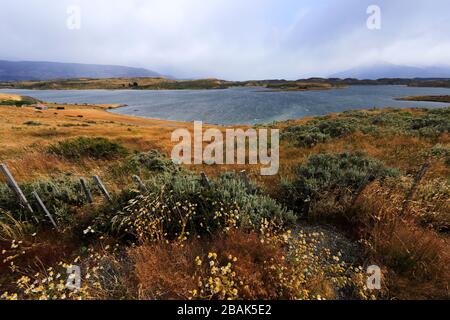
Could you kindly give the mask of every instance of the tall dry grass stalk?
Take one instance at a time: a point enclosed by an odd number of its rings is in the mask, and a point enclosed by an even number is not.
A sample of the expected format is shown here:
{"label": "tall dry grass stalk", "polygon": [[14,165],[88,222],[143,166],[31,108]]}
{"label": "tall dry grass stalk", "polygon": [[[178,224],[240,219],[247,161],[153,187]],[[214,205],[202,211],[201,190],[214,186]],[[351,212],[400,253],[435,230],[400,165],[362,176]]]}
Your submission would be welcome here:
{"label": "tall dry grass stalk", "polygon": [[370,186],[359,199],[357,204],[358,220],[362,231],[361,236],[369,257],[390,269],[389,277],[390,295],[396,298],[450,298],[449,288],[450,278],[450,242],[447,236],[438,233],[431,228],[423,227],[418,219],[423,208],[423,203],[411,202],[406,206],[405,190],[402,186],[382,185],[378,182]]}

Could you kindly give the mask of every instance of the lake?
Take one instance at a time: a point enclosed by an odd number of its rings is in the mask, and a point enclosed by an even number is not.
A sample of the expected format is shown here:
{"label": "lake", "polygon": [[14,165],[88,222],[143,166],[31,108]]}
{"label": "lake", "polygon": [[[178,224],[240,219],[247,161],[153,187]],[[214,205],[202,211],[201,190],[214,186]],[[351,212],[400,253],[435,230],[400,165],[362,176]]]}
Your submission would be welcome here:
{"label": "lake", "polygon": [[125,104],[129,106],[111,110],[111,112],[135,116],[182,121],[202,121],[207,123],[228,125],[235,124],[245,124],[268,123],[276,121],[312,116],[322,115],[332,112],[340,112],[351,109],[362,109],[392,107],[404,108],[409,107],[441,107],[450,105],[443,103],[398,101],[394,98],[418,95],[450,95],[450,88],[418,88],[402,86],[351,86],[346,88],[318,91],[292,92],[268,92],[261,88],[233,88],[222,90],[165,90],[159,91],[119,90],[115,91],[101,90],[0,90],[0,93],[12,93],[29,96],[49,102],[64,103],[117,104]]}

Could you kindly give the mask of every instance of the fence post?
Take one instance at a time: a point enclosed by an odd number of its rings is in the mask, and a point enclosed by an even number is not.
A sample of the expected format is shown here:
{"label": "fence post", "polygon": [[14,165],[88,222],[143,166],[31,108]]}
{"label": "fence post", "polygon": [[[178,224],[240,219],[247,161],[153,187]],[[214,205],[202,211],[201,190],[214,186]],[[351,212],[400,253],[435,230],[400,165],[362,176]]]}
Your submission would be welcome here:
{"label": "fence post", "polygon": [[247,174],[246,170],[242,170],[240,173],[240,176],[243,181],[246,188],[248,192],[252,192],[252,188]]}
{"label": "fence post", "polygon": [[110,202],[112,202],[112,199],[109,193],[101,180],[99,176],[94,176],[93,178],[94,182],[98,185],[106,200]]}
{"label": "fence post", "polygon": [[0,169],[7,178],[7,183],[9,187],[13,190],[19,198],[21,202],[25,205],[29,212],[33,214],[34,212],[30,204],[17,183],[14,178],[5,164],[0,164]]}
{"label": "fence post", "polygon": [[91,203],[93,202],[93,198],[89,188],[85,179],[86,178],[80,178],[80,181],[81,185],[86,197],[88,202]]}
{"label": "fence post", "polygon": [[147,190],[147,188],[146,187],[142,181],[139,176],[135,175],[132,176],[132,177],[136,184],[137,184],[141,191],[146,192]]}
{"label": "fence post", "polygon": [[203,172],[201,172],[201,182],[203,186],[208,188],[210,187],[210,183],[208,178],[206,174]]}
{"label": "fence post", "polygon": [[415,178],[411,188],[407,196],[402,209],[402,214],[405,212],[408,207],[409,202],[412,200],[419,185],[422,179],[428,170],[430,165],[430,161],[428,160],[427,162],[423,164],[419,172]]}
{"label": "fence post", "polygon": [[40,197],[36,191],[31,192],[38,203],[40,207],[44,212],[49,219],[52,224],[57,231],[58,229],[57,225],[53,217],[48,210],[44,204]]}

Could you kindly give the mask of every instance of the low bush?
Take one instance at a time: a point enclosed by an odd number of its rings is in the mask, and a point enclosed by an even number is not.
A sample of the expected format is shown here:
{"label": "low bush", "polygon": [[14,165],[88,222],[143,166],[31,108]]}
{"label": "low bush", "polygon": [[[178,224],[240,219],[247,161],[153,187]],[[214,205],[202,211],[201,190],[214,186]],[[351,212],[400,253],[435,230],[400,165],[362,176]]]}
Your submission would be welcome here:
{"label": "low bush", "polygon": [[296,168],[295,173],[295,178],[290,181],[284,181],[281,186],[280,200],[297,213],[301,215],[308,215],[310,210],[311,205],[318,201],[324,194],[328,197],[334,196],[338,199],[346,194],[352,195],[358,190],[365,180],[369,181],[398,175],[397,170],[385,167],[380,161],[367,157],[360,153],[343,153],[341,154],[320,154],[314,155],[309,158],[307,163]]}
{"label": "low bush", "polygon": [[28,106],[36,103],[36,101],[34,99],[30,98],[29,99],[17,100],[4,100],[0,101],[0,105],[13,106],[18,106],[16,107],[24,106]]}
{"label": "low bush", "polygon": [[47,150],[51,153],[69,160],[78,160],[82,158],[101,159],[105,159],[109,160],[121,157],[127,154],[127,150],[118,142],[114,142],[104,138],[97,137],[93,138],[89,137],[79,137],[74,139],[61,141],[56,144],[50,146]]}
{"label": "low bush", "polygon": [[326,142],[330,137],[330,136],[321,132],[319,128],[314,127],[305,125],[306,126],[294,126],[287,129],[283,132],[282,138],[286,140],[293,141],[296,146],[303,147],[312,147],[320,143]]}
{"label": "low bush", "polygon": [[27,121],[23,123],[24,125],[33,126],[40,126],[43,124],[37,121]]}
{"label": "low bush", "polygon": [[[74,220],[74,215],[76,207],[82,206],[86,201],[80,185],[79,181],[64,176],[56,179],[39,181],[31,183],[24,183],[20,184],[21,189],[35,211],[35,216],[42,221],[48,221],[48,219],[41,210],[31,192],[36,191],[59,225],[63,227],[67,227],[72,225]],[[32,221],[31,216],[21,203],[13,191],[7,185],[3,184],[0,187],[0,208],[10,211],[14,218],[20,221]]]}
{"label": "low bush", "polygon": [[114,178],[118,178],[122,176],[128,177],[133,174],[144,177],[150,174],[169,172],[178,172],[182,171],[182,167],[175,164],[164,154],[156,150],[150,150],[152,151],[138,153],[128,156],[122,161],[111,166],[109,170],[111,174]]}
{"label": "low bush", "polygon": [[410,130],[417,131],[420,135],[428,137],[437,137],[443,133],[450,132],[450,108],[430,110],[423,117],[412,120],[410,126]]}
{"label": "low bush", "polygon": [[356,119],[348,118],[350,119],[345,118],[341,119],[342,118],[335,118],[337,119],[332,119],[324,121],[318,123],[319,130],[323,133],[333,138],[336,138],[348,135],[358,130],[359,128],[359,123]]}
{"label": "low bush", "polygon": [[118,210],[104,210],[102,215],[97,215],[94,226],[94,230],[105,230],[121,238],[129,238],[140,241],[148,240],[175,239],[183,241],[193,235],[199,235],[212,234],[218,231],[226,232],[237,227],[241,227],[249,229],[257,229],[263,219],[271,219],[283,222],[289,222],[293,220],[292,213],[285,209],[274,200],[261,194],[249,191],[241,180],[235,176],[228,174],[216,179],[211,179],[209,187],[202,185],[200,178],[188,173],[163,173],[145,182],[148,193],[136,196],[128,192],[121,200],[120,207],[128,197],[128,203]]}
{"label": "low bush", "polygon": [[428,138],[435,138],[446,132],[450,132],[450,108],[441,108],[437,109],[425,110],[419,114],[414,114],[394,109],[387,109],[380,112],[372,113],[360,111],[347,111],[335,117],[328,116],[318,117],[308,122],[304,125],[289,126],[283,130],[281,138],[292,142],[296,145],[302,147],[312,147],[317,144],[325,142],[333,138],[338,138],[347,136],[357,131],[361,131],[365,134],[376,134],[380,132],[384,132],[408,134],[416,135]]}

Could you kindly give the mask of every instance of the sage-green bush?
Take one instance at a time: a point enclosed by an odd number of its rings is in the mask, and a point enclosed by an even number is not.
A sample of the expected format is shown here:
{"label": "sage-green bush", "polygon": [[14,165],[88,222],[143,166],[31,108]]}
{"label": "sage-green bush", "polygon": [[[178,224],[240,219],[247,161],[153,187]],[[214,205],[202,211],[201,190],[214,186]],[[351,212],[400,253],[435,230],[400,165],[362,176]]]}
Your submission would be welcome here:
{"label": "sage-green bush", "polygon": [[[250,192],[244,183],[234,174],[226,174],[216,179],[210,179],[210,185],[206,186],[202,184],[200,177],[189,173],[162,173],[145,182],[148,192],[137,196],[127,191],[126,197],[121,197],[120,203],[110,205],[94,220],[94,229],[110,233],[120,238],[131,239],[141,238],[141,234],[135,228],[138,223],[137,219],[152,219],[156,216],[162,219],[161,224],[167,237],[172,238],[180,236],[181,232],[180,220],[185,218],[189,220],[184,230],[190,235],[198,235],[211,234],[234,226],[250,229],[258,229],[263,219],[272,219],[277,221],[281,224],[292,222],[294,218],[293,214],[274,200],[262,194],[254,187]],[[150,220],[146,220],[145,226],[151,225]],[[125,200],[128,200],[125,206]],[[192,208],[191,212],[188,208]]]}
{"label": "sage-green bush", "polygon": [[399,174],[397,170],[385,167],[380,161],[367,157],[360,153],[343,153],[339,154],[319,154],[311,156],[306,164],[298,166],[295,170],[295,178],[289,181],[284,181],[281,185],[281,190],[279,199],[295,212],[301,215],[307,215],[311,204],[319,199],[322,193],[323,194],[332,192],[338,196],[340,192],[356,192],[367,177],[371,180],[395,176]]}

